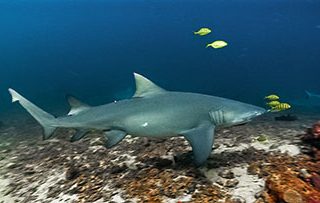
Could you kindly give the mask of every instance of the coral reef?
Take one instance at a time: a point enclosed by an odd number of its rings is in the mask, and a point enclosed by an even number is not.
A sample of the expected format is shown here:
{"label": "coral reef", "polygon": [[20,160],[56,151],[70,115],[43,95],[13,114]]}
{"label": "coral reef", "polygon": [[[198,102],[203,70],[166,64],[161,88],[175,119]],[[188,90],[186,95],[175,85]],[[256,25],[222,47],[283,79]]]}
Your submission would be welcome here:
{"label": "coral reef", "polygon": [[320,126],[320,122],[316,122],[311,128],[307,128],[306,133],[302,135],[302,141],[309,145],[309,151],[306,151],[311,157],[303,155],[296,157],[274,156],[270,156],[265,160],[251,164],[248,170],[252,173],[266,178],[266,186],[265,191],[261,194],[260,201],[274,203],[278,202],[297,203],[320,203],[320,161],[319,157]]}
{"label": "coral reef", "polygon": [[306,152],[316,159],[317,160],[319,161],[320,159],[320,121],[318,121],[310,128],[307,129],[305,134],[303,136],[302,134],[302,139],[306,144],[310,145],[309,151]]}
{"label": "coral reef", "polygon": [[[191,148],[184,138],[160,139],[148,139],[132,137],[128,137],[111,149],[103,148],[104,138],[96,132],[77,142],[69,143],[69,137],[75,132],[71,130],[60,130],[56,133],[59,138],[42,141],[38,139],[42,129],[30,126],[28,131],[21,128],[3,128],[0,133],[7,136],[7,141],[12,143],[12,132],[16,132],[20,136],[16,144],[7,146],[6,141],[0,149],[0,202],[13,199],[17,202],[66,202],[70,203],[85,202],[120,202],[124,203],[147,202],[168,202],[173,203],[184,202],[269,203],[285,202],[290,203],[302,202],[311,203],[319,203],[320,197],[320,163],[317,154],[319,146],[320,123],[316,123],[303,134],[300,126],[315,122],[302,119],[291,122],[278,122],[271,116],[261,121],[218,131],[213,153],[204,167],[196,168],[192,163]],[[36,133],[33,136],[25,133]]]}

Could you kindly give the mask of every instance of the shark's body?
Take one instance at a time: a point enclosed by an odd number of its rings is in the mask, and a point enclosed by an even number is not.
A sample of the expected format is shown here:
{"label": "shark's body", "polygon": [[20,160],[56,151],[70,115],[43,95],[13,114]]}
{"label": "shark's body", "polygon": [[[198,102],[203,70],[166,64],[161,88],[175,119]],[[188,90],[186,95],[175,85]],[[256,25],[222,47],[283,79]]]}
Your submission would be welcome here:
{"label": "shark's body", "polygon": [[308,109],[314,112],[319,112],[320,110],[320,95],[318,94],[312,93],[308,91],[305,91],[307,97],[294,100],[291,100],[290,103],[295,109],[308,110]]}
{"label": "shark's body", "polygon": [[128,134],[135,136],[156,137],[160,138],[178,136],[184,136],[188,140],[192,147],[196,164],[200,165],[204,163],[210,154],[212,147],[214,136],[214,129],[218,126],[228,126],[249,122],[252,118],[264,113],[265,109],[259,107],[228,99],[206,95],[193,93],[177,92],[167,91],[157,86],[149,80],[135,73],[136,85],[137,90],[133,98],[95,107],[91,107],[71,98],[69,101],[72,107],[68,117],[55,118],[49,114],[40,109],[10,88],[9,90],[12,95],[13,101],[19,101],[23,107],[27,109],[40,124],[44,127],[45,133],[44,138],[48,138],[56,128],[61,127],[78,129],[78,133],[73,136],[72,140],[77,140],[84,136],[89,130],[96,129],[106,131],[106,136],[108,140],[106,146],[111,147],[119,142]]}

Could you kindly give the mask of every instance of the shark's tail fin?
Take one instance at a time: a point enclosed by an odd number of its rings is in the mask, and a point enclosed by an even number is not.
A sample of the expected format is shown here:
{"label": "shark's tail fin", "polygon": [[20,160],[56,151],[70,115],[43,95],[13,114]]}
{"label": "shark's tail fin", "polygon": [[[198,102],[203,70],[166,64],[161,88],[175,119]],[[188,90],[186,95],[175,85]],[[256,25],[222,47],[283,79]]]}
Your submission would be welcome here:
{"label": "shark's tail fin", "polygon": [[52,125],[55,123],[55,117],[44,111],[29,101],[21,95],[14,90],[10,88],[9,91],[12,97],[12,102],[16,102],[17,101],[34,117],[42,126],[44,130],[44,134],[43,139],[48,139],[52,134],[56,128]]}

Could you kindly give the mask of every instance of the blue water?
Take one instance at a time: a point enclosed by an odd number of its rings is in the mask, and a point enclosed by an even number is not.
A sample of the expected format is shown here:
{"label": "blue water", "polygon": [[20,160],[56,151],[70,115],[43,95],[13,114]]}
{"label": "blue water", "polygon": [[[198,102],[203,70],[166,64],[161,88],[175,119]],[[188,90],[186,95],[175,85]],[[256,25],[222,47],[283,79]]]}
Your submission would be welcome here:
{"label": "blue water", "polygon": [[[103,104],[113,100],[130,96],[134,92],[133,72],[138,72],[146,76],[162,87],[171,90],[198,92],[230,98],[263,106],[263,97],[267,94],[275,92],[284,98],[303,98],[305,89],[320,93],[320,0],[271,0],[267,1],[247,0],[216,0],[212,1],[170,0],[79,0],[75,1],[53,0],[6,1],[2,0],[0,4],[0,112],[18,107],[11,105],[7,88],[12,87],[43,108],[50,111],[68,107],[63,96],[69,92],[92,104]],[[217,50],[205,48],[205,44],[220,39],[227,41],[230,46]],[[201,27],[210,27],[214,31],[203,38],[192,34]]]}

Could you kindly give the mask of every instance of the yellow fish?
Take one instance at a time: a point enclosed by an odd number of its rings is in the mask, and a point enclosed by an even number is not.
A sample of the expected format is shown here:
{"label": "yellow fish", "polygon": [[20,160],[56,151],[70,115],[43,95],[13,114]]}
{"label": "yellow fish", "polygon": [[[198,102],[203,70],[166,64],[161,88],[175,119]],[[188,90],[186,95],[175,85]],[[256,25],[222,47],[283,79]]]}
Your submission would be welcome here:
{"label": "yellow fish", "polygon": [[193,33],[196,35],[198,35],[203,36],[208,34],[212,32],[211,31],[209,28],[202,28],[197,31]]}
{"label": "yellow fish", "polygon": [[227,42],[220,40],[216,40],[218,41],[215,41],[211,43],[207,44],[206,49],[208,47],[212,47],[216,49],[221,48],[222,48],[228,45]]}
{"label": "yellow fish", "polygon": [[278,98],[280,97],[274,94],[272,94],[267,96],[264,98],[272,101],[280,99]]}
{"label": "yellow fish", "polygon": [[279,105],[280,103],[280,102],[276,100],[272,100],[274,101],[271,101],[265,104],[270,107],[275,107]]}
{"label": "yellow fish", "polygon": [[289,109],[292,107],[287,103],[280,103],[280,104],[276,106],[271,108],[271,112],[277,112]]}

